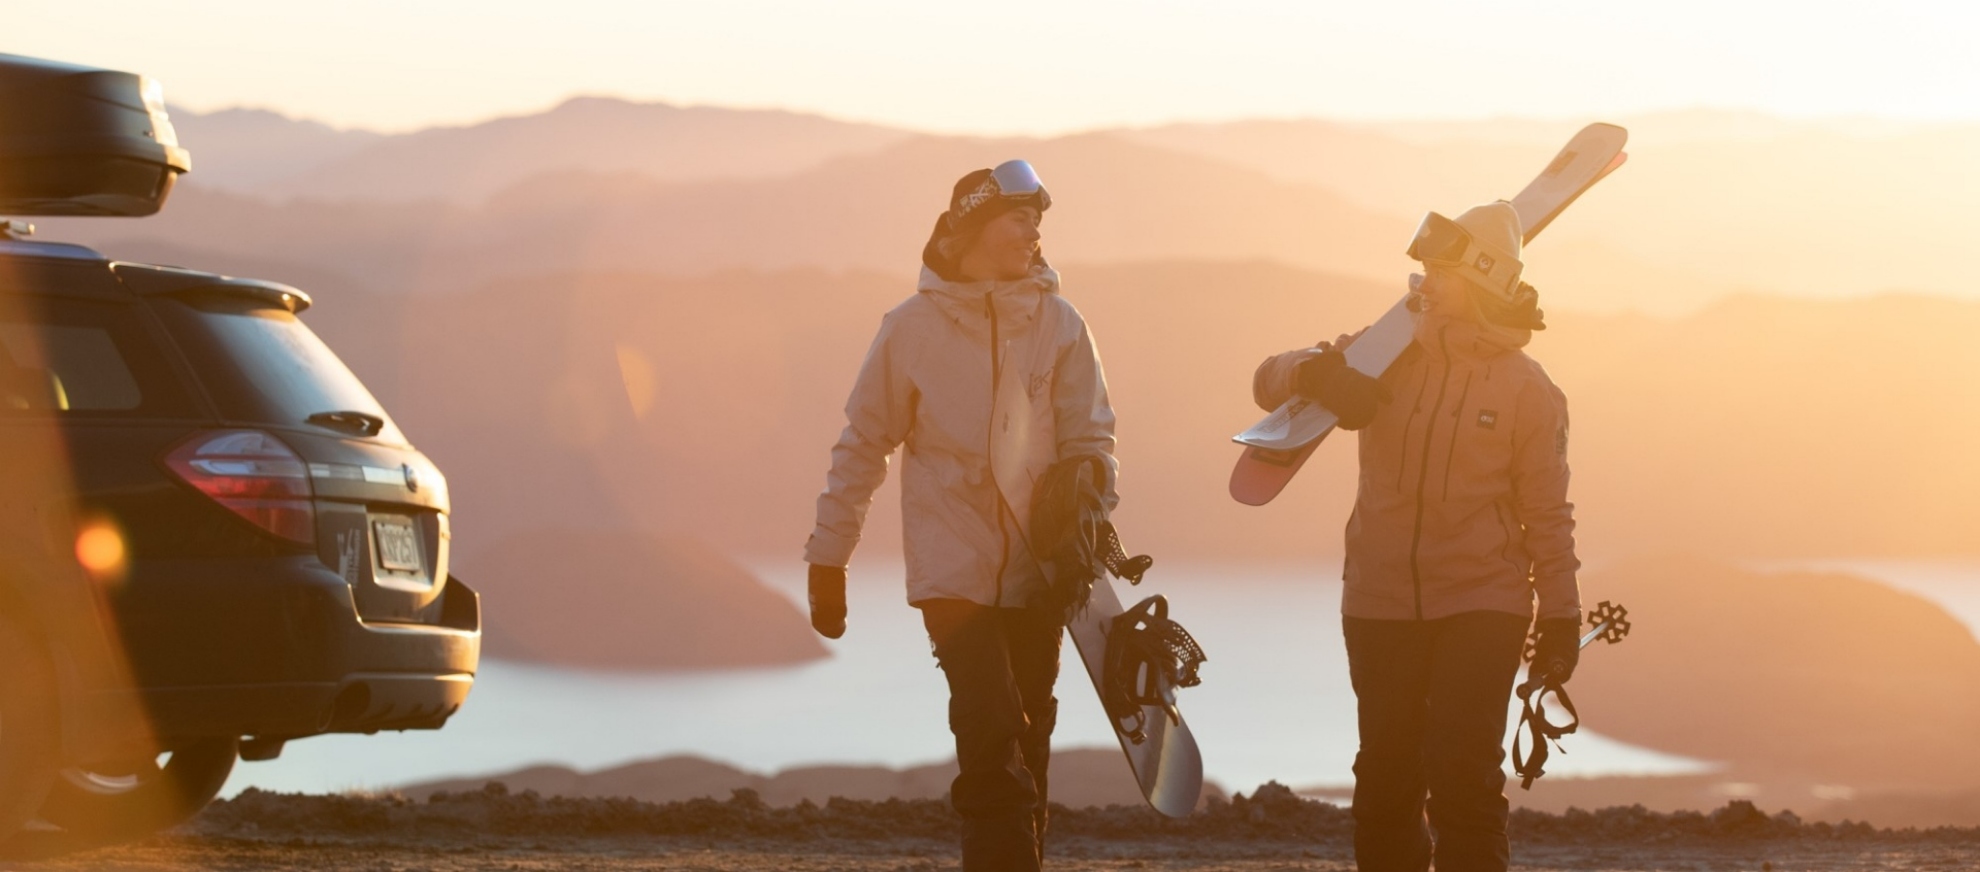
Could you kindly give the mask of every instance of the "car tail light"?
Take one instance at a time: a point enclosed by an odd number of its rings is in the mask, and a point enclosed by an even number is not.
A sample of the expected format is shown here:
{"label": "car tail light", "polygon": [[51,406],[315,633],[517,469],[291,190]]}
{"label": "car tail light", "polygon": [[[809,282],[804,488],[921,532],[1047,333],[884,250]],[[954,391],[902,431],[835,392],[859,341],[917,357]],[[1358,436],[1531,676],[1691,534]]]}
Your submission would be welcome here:
{"label": "car tail light", "polygon": [[308,544],[315,541],[315,524],[312,491],[306,464],[292,449],[268,433],[250,429],[199,433],[169,453],[164,461],[169,469],[200,492],[264,530],[287,540]]}

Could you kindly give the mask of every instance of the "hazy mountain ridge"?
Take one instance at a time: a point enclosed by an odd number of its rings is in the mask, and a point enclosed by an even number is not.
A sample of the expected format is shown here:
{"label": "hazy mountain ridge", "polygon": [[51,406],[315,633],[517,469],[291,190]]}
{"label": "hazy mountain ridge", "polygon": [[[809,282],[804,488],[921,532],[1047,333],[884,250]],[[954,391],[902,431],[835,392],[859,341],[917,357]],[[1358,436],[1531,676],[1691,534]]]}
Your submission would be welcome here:
{"label": "hazy mountain ridge", "polygon": [[920,137],[869,155],[838,158],[813,170],[778,179],[665,183],[634,173],[563,173],[519,182],[474,209],[439,201],[397,204],[299,200],[279,204],[222,192],[187,190],[162,214],[144,224],[51,220],[44,235],[117,247],[125,243],[211,249],[287,260],[354,275],[376,289],[430,292],[462,289],[490,281],[576,272],[621,271],[689,275],[739,269],[865,269],[912,275],[933,219],[942,211],[958,168],[992,163],[1019,149],[1057,170],[1045,249],[1050,257],[1069,251],[1085,262],[1129,262],[1154,258],[1273,259],[1339,272],[1390,276],[1408,264],[1392,241],[1409,235],[1411,221],[1362,211],[1322,188],[1275,182],[1261,172],[1098,135],[1025,142]]}
{"label": "hazy mountain ridge", "polygon": [[545,528],[515,534],[464,556],[459,568],[483,596],[488,655],[586,669],[656,671],[783,666],[824,658],[829,654],[797,607],[729,559],[690,538],[623,531]]}
{"label": "hazy mountain ridge", "polygon": [[[380,138],[332,160],[311,158],[287,178],[247,187],[226,182],[230,157],[285,155],[265,115],[214,130],[204,147],[198,130],[228,113],[186,119],[197,168],[168,211],[143,222],[49,220],[48,235],[101,243],[129,240],[231,250],[354,273],[379,289],[458,289],[509,276],[626,269],[687,275],[727,269],[848,268],[906,272],[959,172],[1022,153],[1040,166],[1058,199],[1047,229],[1047,248],[1062,259],[1114,264],[1154,258],[1264,259],[1339,273],[1385,278],[1409,267],[1399,252],[1424,210],[1451,212],[1517,191],[1577,124],[1560,120],[1369,126],[1313,120],[1181,125],[1021,141],[928,136],[789,113],[687,108],[585,97],[536,115]],[[1645,117],[1633,132],[1630,164],[1584,199],[1531,250],[1528,278],[1563,304],[1585,310],[1687,312],[1740,289],[1833,297],[1893,290],[1967,295],[1971,286],[1957,257],[1966,204],[1980,198],[1980,129],[1970,125],[1852,125],[1705,112]],[[305,158],[357,134],[291,122]],[[223,130],[249,130],[228,145]]]}
{"label": "hazy mountain ridge", "polygon": [[266,192],[271,185],[304,169],[330,162],[391,138],[387,135],[365,130],[339,130],[323,123],[290,117],[269,109],[233,108],[203,114],[174,106],[168,111],[180,142],[197,154],[194,164],[196,176],[186,178],[186,184],[252,194]]}
{"label": "hazy mountain ridge", "polygon": [[472,125],[430,128],[396,135],[340,130],[263,111],[234,110],[205,114],[175,111],[182,142],[202,157],[188,184],[211,186],[272,199],[304,198],[389,204],[435,200],[469,205],[530,177],[567,171],[634,172],[662,182],[760,178],[802,171],[834,157],[874,151],[915,135],[908,131],[778,110],[746,110],[632,101],[606,97],[573,97],[544,112],[498,118]]}

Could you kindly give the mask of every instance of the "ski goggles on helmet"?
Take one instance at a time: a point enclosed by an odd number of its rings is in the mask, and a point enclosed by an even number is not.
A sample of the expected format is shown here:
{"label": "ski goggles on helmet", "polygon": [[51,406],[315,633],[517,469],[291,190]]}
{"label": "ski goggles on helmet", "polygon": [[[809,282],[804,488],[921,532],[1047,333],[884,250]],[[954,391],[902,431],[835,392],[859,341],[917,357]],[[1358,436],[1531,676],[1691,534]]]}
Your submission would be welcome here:
{"label": "ski goggles on helmet", "polygon": [[1516,257],[1477,242],[1468,231],[1454,221],[1433,211],[1426,214],[1406,252],[1407,256],[1427,265],[1447,267],[1488,291],[1509,301],[1515,296],[1523,266]]}
{"label": "ski goggles on helmet", "polygon": [[1038,209],[1042,212],[1050,207],[1051,199],[1036,171],[1027,161],[1019,159],[1004,162],[991,170],[990,176],[973,191],[956,204],[952,220],[958,224],[984,204],[994,199],[1017,200],[1036,198]]}

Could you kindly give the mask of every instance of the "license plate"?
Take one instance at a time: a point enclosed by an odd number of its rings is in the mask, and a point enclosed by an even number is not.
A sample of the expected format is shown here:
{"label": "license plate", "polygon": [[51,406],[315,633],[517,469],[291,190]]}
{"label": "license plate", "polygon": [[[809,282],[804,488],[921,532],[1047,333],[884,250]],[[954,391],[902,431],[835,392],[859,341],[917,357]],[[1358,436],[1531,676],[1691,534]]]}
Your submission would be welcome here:
{"label": "license plate", "polygon": [[390,571],[418,573],[422,570],[417,532],[409,520],[396,518],[373,519],[372,525],[378,566]]}

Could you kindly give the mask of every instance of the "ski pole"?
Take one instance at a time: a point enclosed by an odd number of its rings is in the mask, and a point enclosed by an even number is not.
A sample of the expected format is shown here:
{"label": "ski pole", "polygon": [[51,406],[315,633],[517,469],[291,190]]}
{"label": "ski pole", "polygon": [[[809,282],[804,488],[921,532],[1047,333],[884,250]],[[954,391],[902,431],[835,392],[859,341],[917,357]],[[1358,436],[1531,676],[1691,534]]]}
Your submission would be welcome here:
{"label": "ski pole", "polygon": [[[1532,783],[1544,774],[1544,766],[1549,756],[1548,744],[1576,731],[1579,725],[1579,716],[1562,683],[1559,670],[1550,668],[1544,675],[1530,675],[1515,691],[1523,706],[1519,725],[1515,731],[1512,752],[1515,773],[1520,776],[1522,789],[1530,789]],[[1590,616],[1593,628],[1579,639],[1577,649],[1584,649],[1598,639],[1614,644],[1620,642],[1630,631],[1627,608],[1604,600]],[[1570,720],[1557,726],[1547,718],[1546,697],[1550,692],[1554,697],[1558,708],[1565,711]],[[1537,634],[1528,639],[1526,655],[1529,660],[1536,654]],[[1531,755],[1522,750],[1523,740],[1530,733],[1533,740]]]}

